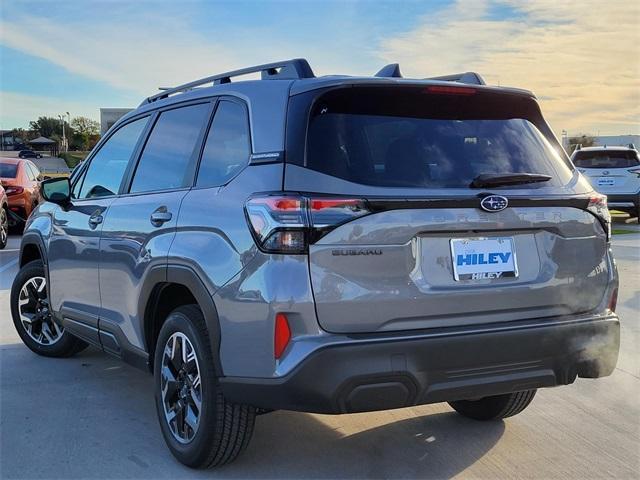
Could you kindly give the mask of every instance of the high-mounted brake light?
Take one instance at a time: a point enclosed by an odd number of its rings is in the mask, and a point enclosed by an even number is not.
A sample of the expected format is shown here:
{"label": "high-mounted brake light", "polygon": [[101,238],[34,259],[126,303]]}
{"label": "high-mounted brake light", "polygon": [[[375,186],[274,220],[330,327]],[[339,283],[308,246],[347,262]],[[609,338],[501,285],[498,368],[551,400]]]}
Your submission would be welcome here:
{"label": "high-mounted brake light", "polygon": [[478,91],[474,88],[453,86],[448,86],[432,85],[425,88],[425,93],[437,94],[452,95],[473,95]]}
{"label": "high-mounted brake light", "polygon": [[291,332],[287,317],[284,313],[278,313],[275,318],[274,341],[274,355],[275,359],[280,359],[291,339]]}
{"label": "high-mounted brake light", "polygon": [[278,253],[301,254],[307,252],[308,244],[317,240],[329,231],[339,225],[369,213],[365,200],[361,199],[328,197],[310,197],[298,195],[266,194],[253,197],[248,200],[245,206],[248,223],[258,245],[263,251]]}
{"label": "high-mounted brake light", "polygon": [[595,194],[590,198],[587,210],[597,217],[606,233],[608,242],[611,238],[611,216],[607,206],[607,196],[605,195]]}

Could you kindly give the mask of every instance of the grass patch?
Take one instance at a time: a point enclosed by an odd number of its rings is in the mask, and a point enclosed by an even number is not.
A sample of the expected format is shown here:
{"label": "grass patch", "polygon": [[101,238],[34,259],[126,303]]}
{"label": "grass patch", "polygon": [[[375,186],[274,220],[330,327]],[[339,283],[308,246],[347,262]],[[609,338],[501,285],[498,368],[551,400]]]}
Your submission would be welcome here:
{"label": "grass patch", "polygon": [[612,234],[617,235],[626,234],[630,234],[639,233],[638,231],[625,229],[613,229],[612,232]]}
{"label": "grass patch", "polygon": [[89,153],[89,151],[71,151],[73,152],[61,153],[60,152],[59,156],[64,159],[68,167],[72,169],[79,163],[85,159]]}

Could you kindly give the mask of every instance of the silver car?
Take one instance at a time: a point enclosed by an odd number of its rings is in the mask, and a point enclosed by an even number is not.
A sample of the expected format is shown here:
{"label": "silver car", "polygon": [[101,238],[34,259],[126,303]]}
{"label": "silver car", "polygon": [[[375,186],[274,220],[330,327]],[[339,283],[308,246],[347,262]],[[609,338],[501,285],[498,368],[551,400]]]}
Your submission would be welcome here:
{"label": "silver car", "polygon": [[[232,461],[249,444],[256,415],[279,409],[338,414],[389,409],[446,401],[460,414],[479,420],[501,419],[521,412],[532,400],[537,389],[609,375],[616,366],[620,326],[616,315],[617,275],[610,249],[610,220],[605,199],[574,169],[542,115],[534,95],[525,90],[488,86],[474,73],[419,80],[402,78],[396,64],[385,67],[374,77],[315,76],[306,60],[296,59],[216,75],[155,94],[113,126],[71,178],[43,181],[44,202],[28,220],[21,246],[20,267],[10,296],[14,323],[25,344],[38,354],[66,358],[90,345],[154,373],[158,419],[168,447],[181,462],[192,467],[213,467]],[[262,80],[232,81],[236,76],[259,72]]]}
{"label": "silver car", "polygon": [[607,196],[608,206],[629,213],[631,217],[636,217],[640,222],[640,160],[637,149],[632,143],[627,146],[604,146],[584,147],[578,146],[572,154],[571,159],[576,168],[589,180],[597,191]]}

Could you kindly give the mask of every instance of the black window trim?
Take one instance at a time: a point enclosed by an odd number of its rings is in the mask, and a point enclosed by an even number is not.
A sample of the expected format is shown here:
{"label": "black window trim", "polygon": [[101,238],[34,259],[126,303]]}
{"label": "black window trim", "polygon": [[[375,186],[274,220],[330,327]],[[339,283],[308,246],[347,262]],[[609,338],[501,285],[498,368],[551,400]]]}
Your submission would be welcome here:
{"label": "black window trim", "polygon": [[[188,190],[192,188],[194,184],[198,165],[207,127],[210,123],[217,103],[217,97],[207,97],[188,101],[170,104],[152,111],[152,118],[147,129],[144,133],[144,141],[138,145],[124,175],[122,184],[118,196],[123,197],[130,197],[153,194]],[[167,111],[201,104],[209,104],[208,116],[203,123],[197,138],[188,166],[190,170],[187,185],[183,187],[135,192],[130,192],[134,177],[141,159],[142,153],[161,114]]]}
{"label": "black window trim", "polygon": [[[70,187],[71,193],[79,182],[79,188],[81,189],[87,172],[90,167],[92,162],[95,157],[114,134],[126,126],[144,118],[148,118],[147,122],[138,139],[129,160],[119,187],[118,192],[112,195],[107,195],[99,197],[101,199],[113,198],[119,196],[123,186],[123,182],[126,178],[130,164],[132,163],[132,159],[139,148],[142,140],[147,136],[154,112],[147,112],[133,117],[119,125],[117,129],[110,130],[108,134],[101,139],[99,143],[85,160],[82,169],[76,174]],[[91,198],[72,198],[73,202],[95,201],[96,197]]]}
{"label": "black window trim", "polygon": [[[237,97],[223,95],[216,98],[214,110],[207,125],[203,141],[200,147],[195,175],[193,179],[192,186],[192,190],[198,190],[224,187],[234,180],[238,176],[250,165],[251,160],[251,156],[254,152],[251,125],[251,120],[248,107],[245,101]],[[249,152],[244,166],[238,170],[235,174],[223,183],[219,185],[215,185],[197,186],[197,180],[199,173],[205,146],[212,125],[221,102],[226,101],[240,105],[244,110],[247,127],[247,131],[249,136]]]}

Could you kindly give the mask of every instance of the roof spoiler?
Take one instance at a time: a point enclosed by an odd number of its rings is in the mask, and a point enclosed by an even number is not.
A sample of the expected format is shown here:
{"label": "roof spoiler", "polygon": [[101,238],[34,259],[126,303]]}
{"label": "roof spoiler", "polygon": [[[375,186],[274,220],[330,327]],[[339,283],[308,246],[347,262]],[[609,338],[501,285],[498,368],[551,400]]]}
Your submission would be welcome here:
{"label": "roof spoiler", "polygon": [[482,85],[486,85],[484,80],[478,73],[474,72],[466,72],[464,73],[454,74],[436,77],[425,78],[425,80],[430,80],[445,81],[463,83],[467,84]]}
{"label": "roof spoiler", "polygon": [[[464,73],[435,77],[424,78],[428,80],[446,81],[478,85],[487,85],[481,75],[475,72],[466,72]],[[375,77],[390,78],[403,78],[400,69],[399,64],[393,63],[385,66],[375,74]]]}
{"label": "roof spoiler", "polygon": [[629,143],[628,146],[629,149],[633,149],[636,150],[636,148],[634,144],[635,143]]}
{"label": "roof spoiler", "polygon": [[197,80],[175,87],[169,88],[165,88],[159,93],[149,97],[143,101],[141,105],[157,101],[178,93],[182,93],[207,84],[217,85],[231,82],[231,78],[252,73],[261,73],[261,80],[278,79],[291,79],[314,78],[315,76],[309,64],[306,59],[298,58],[283,61],[259,65],[218,74]]}

